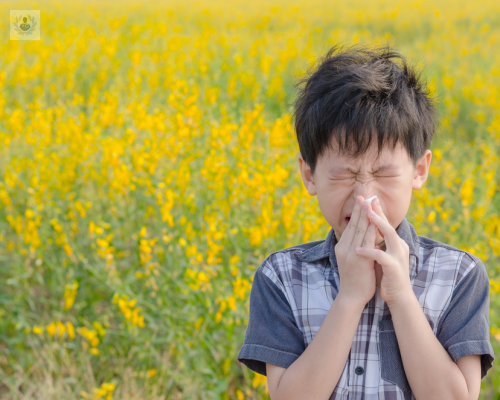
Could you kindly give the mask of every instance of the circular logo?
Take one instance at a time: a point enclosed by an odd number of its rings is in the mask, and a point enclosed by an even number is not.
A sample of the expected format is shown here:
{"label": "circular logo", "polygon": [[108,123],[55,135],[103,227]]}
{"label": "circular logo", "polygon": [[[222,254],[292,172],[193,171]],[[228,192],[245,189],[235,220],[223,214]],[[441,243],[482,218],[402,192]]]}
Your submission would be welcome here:
{"label": "circular logo", "polygon": [[28,11],[21,11],[14,13],[11,18],[11,23],[16,34],[20,36],[28,36],[33,35],[36,31],[38,27],[38,22],[36,16]]}

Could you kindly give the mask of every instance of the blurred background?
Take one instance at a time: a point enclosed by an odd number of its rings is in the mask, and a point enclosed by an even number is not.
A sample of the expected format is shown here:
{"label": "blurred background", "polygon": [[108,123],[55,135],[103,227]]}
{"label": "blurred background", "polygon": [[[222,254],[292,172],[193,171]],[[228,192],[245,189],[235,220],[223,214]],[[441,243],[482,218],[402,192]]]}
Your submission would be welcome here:
{"label": "blurred background", "polygon": [[[432,147],[433,157],[429,178],[421,191],[415,191],[407,217],[420,234],[473,253],[483,260],[491,280],[491,342],[498,358],[500,335],[500,160],[500,2],[495,0],[471,1],[326,0],[248,1],[48,1],[1,1],[0,89],[0,398],[9,399],[269,399],[265,377],[254,373],[235,360],[245,335],[253,273],[267,255],[293,245],[325,238],[330,228],[322,216],[315,197],[309,196],[300,178],[291,104],[296,95],[292,83],[334,44],[391,44],[421,70],[438,101],[441,118]],[[9,40],[9,10],[40,10],[40,40]],[[500,370],[496,362],[482,382],[481,399],[500,400]]]}

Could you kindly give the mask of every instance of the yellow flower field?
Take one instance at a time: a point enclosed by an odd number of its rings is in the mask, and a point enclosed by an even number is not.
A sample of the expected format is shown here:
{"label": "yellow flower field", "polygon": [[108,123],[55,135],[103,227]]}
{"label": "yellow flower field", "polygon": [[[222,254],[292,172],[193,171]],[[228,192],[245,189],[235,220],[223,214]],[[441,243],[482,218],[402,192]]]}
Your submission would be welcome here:
{"label": "yellow flower field", "polygon": [[[281,1],[57,2],[48,0],[37,4],[28,1],[2,2],[0,94],[0,387],[1,399],[269,399],[265,377],[252,372],[235,360],[245,334],[253,273],[268,254],[296,244],[324,239],[330,228],[321,214],[315,197],[309,197],[299,174],[291,104],[295,97],[293,83],[320,56],[336,43],[392,44],[421,69],[439,103],[441,122],[432,145],[433,157],[429,178],[422,190],[415,193],[407,218],[420,234],[476,254],[487,266],[491,284],[491,342],[498,356],[500,348],[500,53],[500,1],[467,1]],[[41,9],[41,41],[9,41],[9,9]],[[481,400],[500,400],[500,368],[495,363],[482,382]]]}

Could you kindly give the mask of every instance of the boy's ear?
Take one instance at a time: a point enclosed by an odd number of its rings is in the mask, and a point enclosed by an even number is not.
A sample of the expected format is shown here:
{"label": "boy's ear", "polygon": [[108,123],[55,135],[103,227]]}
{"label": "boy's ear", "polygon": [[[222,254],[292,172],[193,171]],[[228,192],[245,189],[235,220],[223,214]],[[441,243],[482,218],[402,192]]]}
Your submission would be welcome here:
{"label": "boy's ear", "polygon": [[423,186],[427,179],[430,167],[432,156],[431,150],[427,149],[425,154],[420,158],[416,166],[413,182],[412,189],[415,190],[419,190]]}
{"label": "boy's ear", "polygon": [[312,196],[316,195],[317,193],[313,175],[311,173],[311,169],[309,166],[302,157],[300,153],[299,152],[298,159],[299,163],[299,167],[301,174],[303,182],[309,194]]}

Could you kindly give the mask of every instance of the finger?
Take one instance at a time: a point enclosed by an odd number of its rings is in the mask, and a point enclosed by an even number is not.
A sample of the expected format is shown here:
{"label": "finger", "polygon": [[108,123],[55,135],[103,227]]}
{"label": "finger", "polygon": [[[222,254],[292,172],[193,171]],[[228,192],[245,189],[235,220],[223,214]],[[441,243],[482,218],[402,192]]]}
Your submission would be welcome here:
{"label": "finger", "polygon": [[376,225],[370,222],[363,240],[362,246],[365,247],[370,248],[374,248],[375,244],[376,234],[377,227],[376,229]]}
{"label": "finger", "polygon": [[364,247],[359,247],[355,249],[358,255],[377,261],[384,269],[384,265],[390,265],[391,260],[391,256],[387,254],[381,250],[377,249],[371,249]]}
{"label": "finger", "polygon": [[[383,211],[379,201],[378,198],[375,198],[373,202],[372,200],[372,209],[379,215],[387,221],[388,221]],[[381,237],[384,238],[384,236],[382,232],[378,231],[380,234]],[[378,230],[378,228],[376,229]]]}
{"label": "finger", "polygon": [[368,212],[368,216],[372,222],[376,225],[378,229],[384,236],[384,241],[387,248],[391,248],[395,249],[399,246],[398,241],[400,239],[395,229],[390,225],[388,221],[385,220],[373,211]]}
{"label": "finger", "polygon": [[378,198],[375,198],[371,204],[372,206],[372,208],[376,213],[387,221],[388,221],[383,211],[379,201]]}
{"label": "finger", "polygon": [[371,209],[371,205],[367,202],[363,202],[361,211],[351,246],[359,247],[362,246],[363,240],[366,234],[367,229],[370,221],[369,220],[367,214]]}
{"label": "finger", "polygon": [[353,210],[351,216],[349,223],[346,229],[342,235],[340,240],[343,240],[350,245],[352,243],[361,210],[361,206],[364,200],[363,196],[358,196]]}

